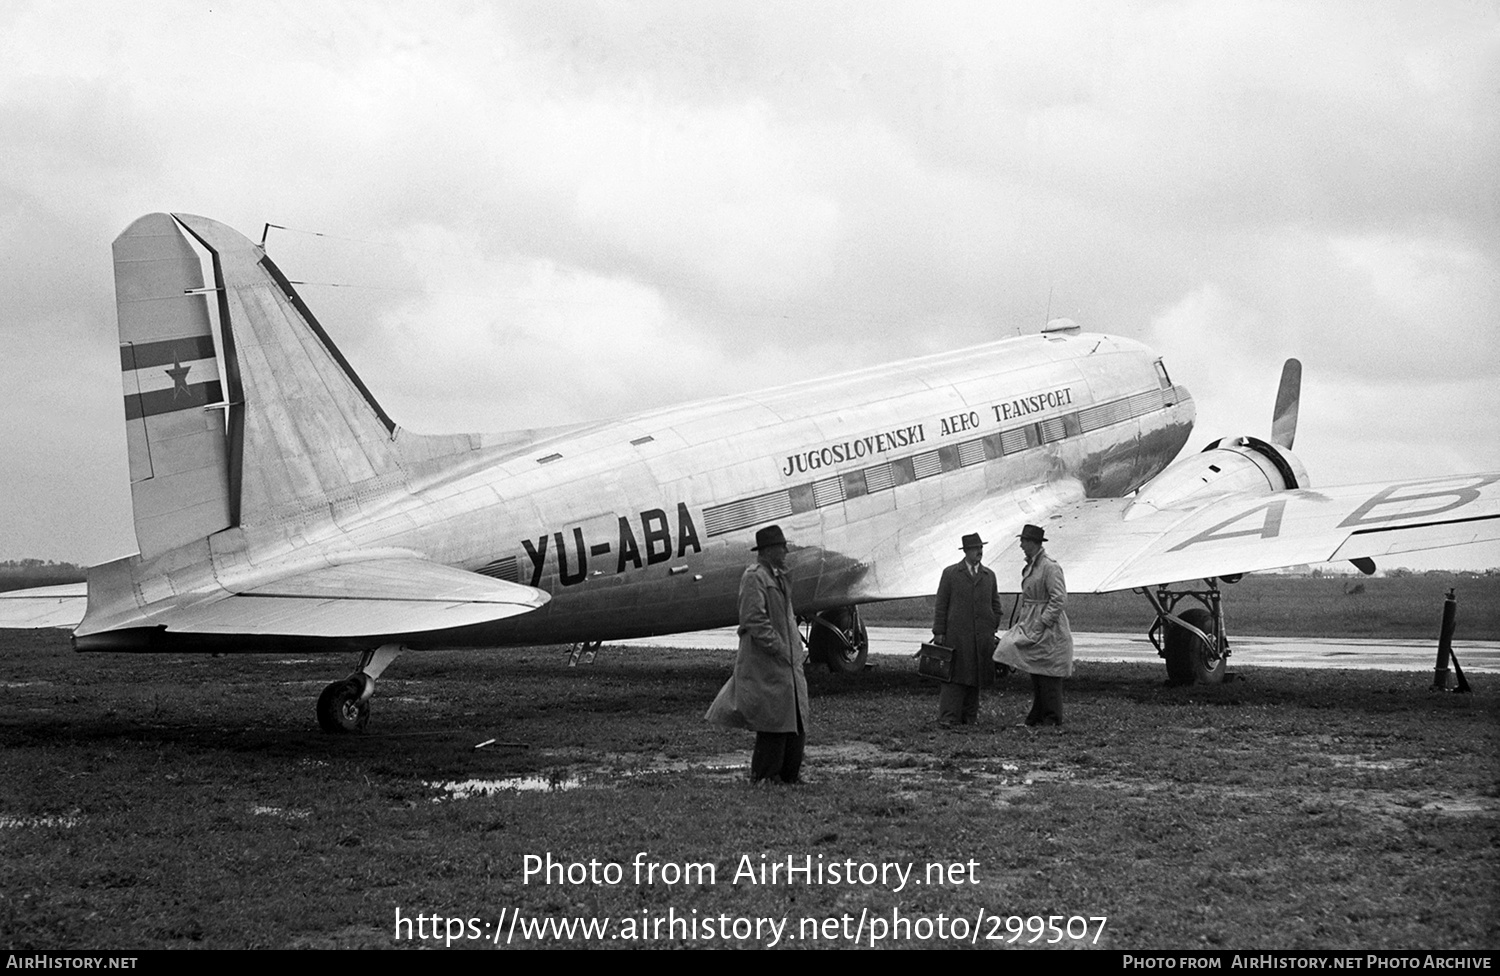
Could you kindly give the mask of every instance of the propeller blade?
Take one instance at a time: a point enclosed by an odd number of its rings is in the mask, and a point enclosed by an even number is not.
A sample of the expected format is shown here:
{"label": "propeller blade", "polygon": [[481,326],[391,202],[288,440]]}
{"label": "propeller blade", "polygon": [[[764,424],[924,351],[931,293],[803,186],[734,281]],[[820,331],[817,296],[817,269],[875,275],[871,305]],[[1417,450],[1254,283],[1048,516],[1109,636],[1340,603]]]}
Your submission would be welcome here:
{"label": "propeller blade", "polygon": [[1288,450],[1292,448],[1296,432],[1300,394],[1301,372],[1301,362],[1294,358],[1285,362],[1276,399],[1272,423],[1271,438],[1273,443]]}

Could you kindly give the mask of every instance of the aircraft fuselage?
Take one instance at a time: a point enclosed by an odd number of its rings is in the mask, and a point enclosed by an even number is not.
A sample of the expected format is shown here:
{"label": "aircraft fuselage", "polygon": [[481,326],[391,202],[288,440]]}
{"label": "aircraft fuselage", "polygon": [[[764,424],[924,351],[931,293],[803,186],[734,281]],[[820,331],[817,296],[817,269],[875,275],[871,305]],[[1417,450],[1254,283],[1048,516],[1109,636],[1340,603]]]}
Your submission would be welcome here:
{"label": "aircraft fuselage", "polygon": [[1194,410],[1187,390],[1169,383],[1155,353],[1133,341],[1098,335],[1027,336],[774,390],[653,411],[536,442],[476,470],[437,480],[413,497],[426,511],[420,527],[401,528],[406,514],[398,510],[349,532],[350,543],[414,548],[436,561],[544,589],[553,599],[540,610],[496,622],[411,638],[411,646],[488,646],[625,638],[734,624],[739,577],[750,562],[755,528],[779,522],[792,542],[789,566],[799,612],[916,594],[882,586],[879,566],[899,562],[902,546],[924,522],[963,507],[1072,478],[1088,497],[1113,497],[1134,490],[1171,462],[1190,434]]}

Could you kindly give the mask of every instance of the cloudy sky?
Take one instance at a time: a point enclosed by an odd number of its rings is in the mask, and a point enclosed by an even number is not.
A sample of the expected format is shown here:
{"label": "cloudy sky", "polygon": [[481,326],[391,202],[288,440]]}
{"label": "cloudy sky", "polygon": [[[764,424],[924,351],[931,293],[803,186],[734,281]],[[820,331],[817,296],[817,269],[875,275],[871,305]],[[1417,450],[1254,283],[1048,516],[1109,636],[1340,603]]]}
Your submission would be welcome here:
{"label": "cloudy sky", "polygon": [[[1040,329],[1048,313],[1153,344],[1198,401],[1194,450],[1223,433],[1267,434],[1281,360],[1296,355],[1305,365],[1298,452],[1318,485],[1500,468],[1500,8],[1491,2],[961,3],[794,2],[116,3],[6,0],[0,19],[0,556],[94,562],[133,552],[109,242],[138,215],[162,209],[209,215],[257,240],[269,222],[268,246],[391,416],[413,431],[495,430],[586,419],[797,380]],[[1500,566],[1500,545],[1400,558],[1411,566]]]}

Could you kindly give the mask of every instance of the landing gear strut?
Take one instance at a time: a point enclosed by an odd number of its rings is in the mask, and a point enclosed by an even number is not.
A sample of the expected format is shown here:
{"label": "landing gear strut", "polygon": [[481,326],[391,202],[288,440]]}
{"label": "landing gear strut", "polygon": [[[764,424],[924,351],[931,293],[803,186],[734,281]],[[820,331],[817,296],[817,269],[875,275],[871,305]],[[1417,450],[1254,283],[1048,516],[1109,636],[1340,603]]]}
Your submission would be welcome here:
{"label": "landing gear strut", "polygon": [[834,673],[859,673],[865,668],[868,652],[868,637],[866,628],[860,617],[857,604],[820,611],[808,618],[809,628],[807,639],[811,660],[823,663]]}
{"label": "landing gear strut", "polygon": [[320,695],[317,704],[318,722],[323,731],[330,733],[356,733],[365,731],[370,715],[370,701],[375,689],[375,680],[402,650],[401,645],[389,644],[365,651],[356,670],[347,677],[326,686]]}
{"label": "landing gear strut", "polygon": [[[1208,579],[1204,590],[1170,590],[1164,584],[1153,591],[1146,589],[1138,590],[1151,602],[1157,618],[1147,634],[1166,664],[1169,684],[1177,685],[1222,683],[1226,677],[1226,664],[1230,651],[1226,634],[1218,579]],[[1204,605],[1176,610],[1177,605],[1186,598],[1193,598]]]}

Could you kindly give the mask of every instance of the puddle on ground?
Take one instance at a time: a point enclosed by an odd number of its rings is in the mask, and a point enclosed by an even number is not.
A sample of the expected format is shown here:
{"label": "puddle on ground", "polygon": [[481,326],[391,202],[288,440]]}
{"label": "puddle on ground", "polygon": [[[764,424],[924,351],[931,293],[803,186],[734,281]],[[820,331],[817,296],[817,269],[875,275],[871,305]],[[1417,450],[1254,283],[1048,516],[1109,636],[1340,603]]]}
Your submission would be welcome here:
{"label": "puddle on ground", "polygon": [[449,799],[457,800],[508,792],[560,792],[581,787],[585,782],[584,777],[574,774],[554,774],[536,775],[487,780],[473,779],[458,781],[437,782],[429,781],[424,785],[444,791],[446,795],[434,798],[434,802]]}
{"label": "puddle on ground", "polygon": [[444,791],[445,796],[435,797],[434,802],[450,799],[457,800],[509,792],[561,792],[584,787],[605,788],[625,779],[662,774],[677,774],[687,771],[715,774],[743,774],[746,768],[745,762],[720,762],[692,763],[682,762],[665,764],[643,769],[623,770],[596,769],[586,773],[573,770],[556,770],[549,773],[489,780],[474,779],[442,782],[429,781],[424,785]]}
{"label": "puddle on ground", "polygon": [[[630,758],[622,756],[619,767],[609,763],[569,765],[544,773],[493,779],[427,781],[424,785],[441,792],[432,802],[525,792],[560,792],[583,788],[608,788],[639,777],[692,773],[738,779],[747,776],[747,755],[737,752],[693,761],[675,760],[660,756],[645,768],[627,768]],[[884,776],[899,782],[932,778],[957,779],[984,788],[1014,790],[1032,786],[1034,782],[1071,779],[1073,774],[1038,770],[1024,772],[1018,764],[1009,762],[991,765],[988,770],[943,770],[906,753],[888,751],[874,744],[857,742],[809,749],[807,763],[821,774],[854,774]]]}
{"label": "puddle on ground", "polygon": [[1322,757],[1331,761],[1338,765],[1368,770],[1389,771],[1410,769],[1418,765],[1418,761],[1410,758],[1395,758],[1387,760],[1374,760],[1351,754],[1321,753]]}
{"label": "puddle on ground", "polygon": [[[737,778],[747,776],[748,753],[738,751],[693,761],[658,756],[647,767],[634,767],[641,757],[619,756],[617,765],[607,756],[593,756],[594,763],[576,762],[545,773],[494,779],[427,781],[424,785],[441,792],[432,802],[525,792],[560,792],[582,788],[604,789],[640,777],[690,773]],[[873,743],[857,742],[808,748],[807,763],[821,774],[853,774],[889,777],[898,784],[936,778],[955,779],[994,792],[1019,793],[1038,782],[1073,779],[1072,772],[1026,769],[1013,762],[988,764],[988,769],[959,770],[936,767],[922,755],[885,749]],[[573,757],[560,755],[553,758],[567,762]]]}
{"label": "puddle on ground", "polygon": [[54,827],[71,828],[77,826],[80,818],[68,816],[39,816],[19,817],[0,815],[0,829],[13,828],[33,828]]}
{"label": "puddle on ground", "polygon": [[278,807],[263,805],[256,805],[251,808],[252,815],[269,816],[289,820],[298,820],[307,819],[310,815],[310,811],[302,810],[286,810]]}

